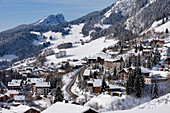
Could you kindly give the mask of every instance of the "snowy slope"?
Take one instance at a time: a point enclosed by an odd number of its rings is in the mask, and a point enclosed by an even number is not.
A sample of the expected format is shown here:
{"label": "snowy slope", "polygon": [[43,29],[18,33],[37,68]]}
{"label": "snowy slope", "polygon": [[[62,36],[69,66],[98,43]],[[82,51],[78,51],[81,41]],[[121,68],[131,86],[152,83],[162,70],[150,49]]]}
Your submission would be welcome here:
{"label": "snowy slope", "polygon": [[150,112],[155,113],[169,113],[170,109],[170,94],[168,94],[166,95],[161,97],[157,99],[155,99],[149,102],[147,102],[137,107],[130,110],[115,111],[109,112],[104,112],[107,113],[152,113]]}
{"label": "snowy slope", "polygon": [[141,19],[135,20],[141,13],[144,9],[145,11],[145,7],[146,8],[151,4],[157,1],[155,0],[148,0],[147,4],[143,7],[137,12],[136,13],[133,17],[132,15],[130,18],[129,17],[125,23],[126,27],[126,29],[130,30],[134,33],[137,32],[137,33],[139,32],[135,29],[134,25],[135,26],[139,28],[144,28],[145,23],[143,23]]}
{"label": "snowy slope", "polygon": [[106,11],[105,16],[106,18],[110,17],[111,13],[114,13],[112,12],[117,13],[121,11],[122,13],[122,15],[126,16],[129,12],[131,10],[131,6],[133,5],[135,0],[117,0],[116,4],[107,12]]}
{"label": "snowy slope", "polygon": [[45,110],[41,112],[44,113],[83,113],[91,108],[87,107],[85,107],[83,106],[77,105],[66,103],[57,102]]}
{"label": "snowy slope", "polygon": [[114,111],[128,109],[132,109],[132,108],[137,106],[148,101],[150,101],[150,98],[148,97],[144,97],[146,98],[139,99],[129,96],[124,95],[121,97],[113,96],[106,94],[101,94],[97,96],[90,99],[85,105],[85,106],[89,106],[93,108],[98,110],[100,112]]}
{"label": "snowy slope", "polygon": [[153,100],[149,102],[147,102],[133,109],[150,109],[155,108],[166,107],[170,107],[170,93],[166,95],[159,98]]}
{"label": "snowy slope", "polygon": [[80,60],[82,58],[94,55],[100,52],[101,52],[101,50],[105,47],[107,47],[111,45],[116,43],[118,41],[110,40],[109,40],[105,42],[104,41],[105,38],[102,38],[98,39],[84,45],[78,44],[74,44],[74,46],[72,48],[66,49],[65,48],[67,56],[59,59],[56,59],[54,55],[48,57],[46,58],[50,61],[56,62],[60,62],[64,60],[64,61],[68,59],[78,59]]}
{"label": "snowy slope", "polygon": [[167,28],[170,32],[170,21],[168,21],[168,22],[155,28],[155,31],[158,32],[165,32],[165,31]]}
{"label": "snowy slope", "polygon": [[107,112],[102,112],[105,113],[169,113],[170,109],[170,107],[165,107],[167,108],[158,108],[148,109],[144,109],[136,110],[138,109],[126,110],[117,111]]}
{"label": "snowy slope", "polygon": [[[170,17],[167,21],[166,20],[164,24],[162,24],[162,19],[158,21],[156,21],[152,24],[150,28],[143,32],[141,34],[145,33],[151,30],[154,30],[156,32],[165,32],[165,31],[167,28],[170,32]],[[165,18],[164,19],[165,21]]]}
{"label": "snowy slope", "polygon": [[[70,29],[69,35],[63,36],[62,35],[60,32],[55,33],[50,31],[43,34],[44,36],[48,37],[46,41],[51,43],[51,46],[47,48],[52,48],[56,52],[61,51],[56,47],[60,44],[69,42],[73,43],[73,48],[63,49],[67,51],[66,52],[67,56],[62,58],[56,59],[55,55],[48,56],[47,58],[48,62],[46,63],[52,62],[56,63],[60,62],[64,60],[71,59],[80,59],[85,57],[92,56],[96,54],[101,52],[101,50],[105,47],[107,47],[116,43],[118,42],[115,40],[105,40],[105,37],[100,38],[89,42],[90,39],[90,36],[86,37],[85,38],[81,32],[84,25],[85,24],[82,24],[78,25],[72,25],[71,28],[67,28]],[[36,45],[37,44],[42,44],[43,40],[34,40],[34,42],[32,42]],[[83,45],[81,45],[80,40],[83,40],[84,42],[88,42]],[[40,37],[38,32],[30,32],[37,35]],[[54,38],[51,40],[49,40],[50,35],[51,36]]]}
{"label": "snowy slope", "polygon": [[125,16],[129,15],[130,12],[132,7],[134,4],[134,0],[117,0],[113,6],[114,7],[109,8],[111,9],[109,10],[104,14],[102,19],[101,19],[100,23],[97,23],[93,26],[95,27],[99,27],[103,29],[106,29],[110,27],[112,25],[107,25],[103,24],[104,20],[108,18],[110,18],[111,14],[121,13],[124,17]]}
{"label": "snowy slope", "polygon": [[53,14],[45,17],[34,24],[34,25],[45,26],[52,26],[60,24],[66,22],[65,18],[64,18],[63,14],[59,13],[55,13],[57,14]]}

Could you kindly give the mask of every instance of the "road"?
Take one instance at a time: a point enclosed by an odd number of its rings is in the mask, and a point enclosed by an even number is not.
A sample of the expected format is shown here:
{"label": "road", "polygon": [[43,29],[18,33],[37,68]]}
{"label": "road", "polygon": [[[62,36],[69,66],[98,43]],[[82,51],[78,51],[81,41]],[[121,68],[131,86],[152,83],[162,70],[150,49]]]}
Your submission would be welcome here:
{"label": "road", "polygon": [[79,96],[75,94],[71,91],[71,89],[74,84],[79,73],[83,72],[84,71],[86,67],[82,67],[73,77],[71,81],[67,87],[66,88],[67,93],[68,93],[73,100],[74,100]]}

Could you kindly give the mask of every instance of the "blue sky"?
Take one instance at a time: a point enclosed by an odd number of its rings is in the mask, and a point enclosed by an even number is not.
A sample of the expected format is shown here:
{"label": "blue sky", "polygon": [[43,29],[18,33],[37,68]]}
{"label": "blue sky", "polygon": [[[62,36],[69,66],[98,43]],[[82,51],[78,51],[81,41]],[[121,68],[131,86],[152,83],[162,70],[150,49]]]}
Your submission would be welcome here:
{"label": "blue sky", "polygon": [[67,21],[73,20],[78,18],[93,11],[96,11],[101,10],[104,8],[113,4],[115,0],[0,0],[0,31],[15,27],[15,26],[23,24],[27,24],[32,23],[37,21],[45,16],[55,13],[63,13],[64,16]]}

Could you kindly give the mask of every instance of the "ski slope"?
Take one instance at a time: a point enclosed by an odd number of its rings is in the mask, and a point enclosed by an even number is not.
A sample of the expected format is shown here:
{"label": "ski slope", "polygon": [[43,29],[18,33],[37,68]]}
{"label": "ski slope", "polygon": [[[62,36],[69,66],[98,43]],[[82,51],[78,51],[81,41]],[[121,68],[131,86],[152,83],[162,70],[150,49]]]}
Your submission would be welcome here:
{"label": "ski slope", "polygon": [[[55,55],[48,56],[47,59],[47,63],[52,63],[50,62],[56,63],[67,60],[68,59],[79,59],[79,60],[85,57],[93,56],[94,55],[101,52],[104,47],[109,47],[107,46],[113,45],[118,42],[116,41],[118,40],[105,40],[105,37],[100,38],[92,41],[90,41],[90,36],[86,37],[84,37],[82,33],[82,29],[84,25],[84,23],[83,23],[79,25],[72,25],[71,28],[67,28],[65,29],[70,29],[69,35],[64,36],[59,32],[56,33],[51,31],[44,33],[43,35],[47,37],[47,39],[46,41],[51,43],[51,46],[47,48],[52,48],[57,53],[59,51],[61,51],[56,47],[60,44],[69,42],[73,43],[73,47],[71,48],[65,49],[61,49],[66,51],[67,56],[60,58],[57,59],[55,56]],[[42,44],[42,40],[39,39],[39,43],[38,42],[38,40],[33,42],[34,43],[36,44]],[[35,34],[40,38],[39,34],[41,33],[31,31],[31,33]],[[84,42],[88,42],[83,45],[82,46],[80,40],[83,40]],[[52,40],[49,39],[50,36],[52,36]]]}

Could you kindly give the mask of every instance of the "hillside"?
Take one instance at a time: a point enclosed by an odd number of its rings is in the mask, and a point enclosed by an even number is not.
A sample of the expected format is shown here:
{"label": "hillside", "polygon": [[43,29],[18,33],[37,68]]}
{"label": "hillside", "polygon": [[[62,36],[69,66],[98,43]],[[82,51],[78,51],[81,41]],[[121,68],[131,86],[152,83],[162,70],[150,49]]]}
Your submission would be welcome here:
{"label": "hillside", "polygon": [[161,97],[145,103],[137,107],[130,110],[115,111],[109,112],[103,112],[106,113],[148,113],[152,112],[157,113],[169,113],[170,107],[170,94],[168,94],[166,95]]}
{"label": "hillside", "polygon": [[37,38],[37,35],[30,32],[38,32],[41,34],[45,34],[50,31],[58,34],[62,34],[63,37],[67,37],[71,36],[70,29],[72,25],[80,25],[84,24],[79,32],[81,32],[82,37],[88,37],[88,40],[93,40],[97,39],[101,37],[105,37],[109,39],[113,39],[114,38],[122,40],[123,39],[127,39],[130,37],[135,36],[150,27],[152,23],[163,18],[167,18],[169,14],[170,10],[170,0],[118,0],[117,2],[106,8],[100,11],[93,12],[70,22],[66,22],[62,14],[56,14],[45,17],[39,21],[33,24],[26,25],[22,25],[17,27],[0,33],[0,57],[3,57],[5,55],[16,55],[20,59],[27,58],[27,57],[35,55],[36,52],[38,52],[44,48],[48,47],[51,44],[47,41],[39,45],[34,44],[35,40],[39,41],[39,35]]}

